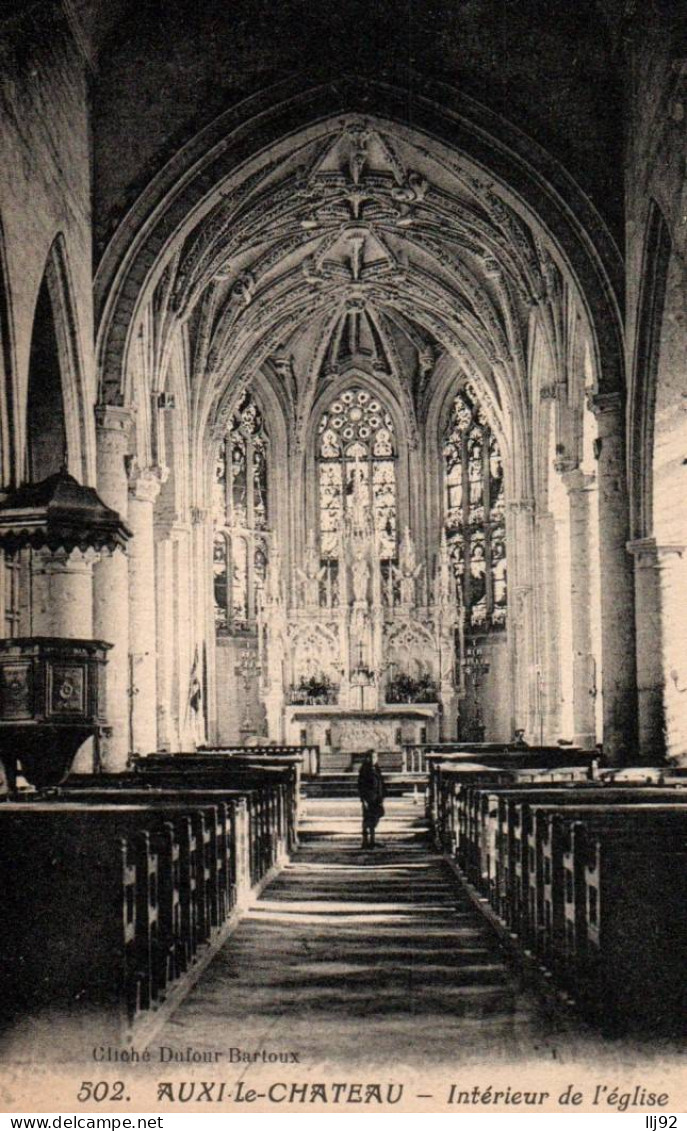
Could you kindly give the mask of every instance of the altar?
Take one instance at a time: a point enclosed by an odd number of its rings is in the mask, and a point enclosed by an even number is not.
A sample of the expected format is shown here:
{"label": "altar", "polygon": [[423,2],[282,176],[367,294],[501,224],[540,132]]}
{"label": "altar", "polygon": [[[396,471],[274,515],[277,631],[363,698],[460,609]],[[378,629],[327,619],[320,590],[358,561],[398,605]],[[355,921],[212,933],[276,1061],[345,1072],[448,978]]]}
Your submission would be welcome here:
{"label": "altar", "polygon": [[400,752],[405,745],[443,740],[446,722],[453,731],[461,692],[461,667],[457,660],[463,645],[463,611],[458,600],[445,537],[441,540],[430,577],[419,562],[409,527],[404,529],[394,561],[385,558],[367,498],[357,498],[359,481],[353,475],[350,505],[331,541],[328,558],[324,558],[313,529],[308,534],[301,565],[295,568],[291,586],[284,586],[278,546],[274,545],[260,612],[258,639],[262,697],[269,740],[294,745],[319,745],[323,768],[337,756],[369,749]]}
{"label": "altar", "polygon": [[335,706],[291,706],[286,708],[286,742],[290,744],[316,744],[320,746],[322,768],[326,769],[328,752],[351,753],[373,748],[377,750],[401,750],[404,745],[430,742],[438,740],[438,704],[411,704],[405,705],[389,705],[376,709],[341,709]]}

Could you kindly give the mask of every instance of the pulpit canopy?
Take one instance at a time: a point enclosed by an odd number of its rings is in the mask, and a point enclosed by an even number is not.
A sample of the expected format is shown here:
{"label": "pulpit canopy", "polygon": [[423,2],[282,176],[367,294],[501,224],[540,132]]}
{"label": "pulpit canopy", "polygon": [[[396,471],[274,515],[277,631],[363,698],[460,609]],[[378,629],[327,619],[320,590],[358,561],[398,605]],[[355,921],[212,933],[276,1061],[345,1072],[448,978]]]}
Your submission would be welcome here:
{"label": "pulpit canopy", "polygon": [[28,483],[0,495],[0,547],[11,553],[29,546],[33,549],[48,548],[52,550],[63,549],[68,552],[77,549],[111,550],[125,546],[132,532],[117,512],[106,505],[93,488],[81,484],[65,468],[37,483]]}

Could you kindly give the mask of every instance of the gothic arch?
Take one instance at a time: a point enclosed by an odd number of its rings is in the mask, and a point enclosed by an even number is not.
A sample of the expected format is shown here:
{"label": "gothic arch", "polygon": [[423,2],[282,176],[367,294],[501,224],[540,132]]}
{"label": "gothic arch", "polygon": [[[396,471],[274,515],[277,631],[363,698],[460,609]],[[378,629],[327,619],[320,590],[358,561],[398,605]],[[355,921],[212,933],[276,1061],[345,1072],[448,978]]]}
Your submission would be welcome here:
{"label": "gothic arch", "polygon": [[[481,382],[456,368],[444,375],[444,379],[431,400],[424,430],[425,463],[432,473],[427,475],[426,522],[426,539],[429,550],[438,546],[442,524],[443,502],[445,486],[445,475],[442,452],[445,434],[455,398],[461,389],[468,385],[472,387],[488,418],[490,426],[498,442],[504,465],[504,483],[507,500],[513,494],[514,486],[520,478],[520,469],[514,467],[513,451],[525,452],[527,444],[526,435],[518,426],[516,416],[500,411],[493,390],[485,381]],[[513,426],[506,432],[506,420]]]}
{"label": "gothic arch", "polygon": [[[269,512],[273,517],[272,529],[277,536],[284,565],[290,561],[289,532],[288,514],[293,503],[287,488],[287,464],[289,459],[291,430],[289,426],[288,408],[280,390],[275,387],[275,382],[262,370],[258,370],[249,382],[242,383],[239,391],[230,386],[226,391],[211,429],[213,443],[207,446],[208,458],[213,469],[219,445],[225,434],[226,428],[244,392],[250,392],[265,420],[270,421],[268,430],[270,449],[268,476],[268,492]],[[197,441],[202,463],[203,436],[199,434]]]}
{"label": "gothic arch", "polygon": [[93,481],[95,472],[95,456],[92,430],[87,423],[86,414],[90,399],[85,385],[83,363],[81,354],[77,312],[65,240],[63,234],[58,232],[49,251],[39,293],[44,286],[47,291],[57,347],[66,436],[66,453],[69,470],[78,479],[88,483]]}
{"label": "gothic arch", "polygon": [[21,439],[16,411],[17,399],[17,375],[14,332],[10,285],[3,227],[0,222],[0,478],[3,486],[8,486],[19,481],[21,469],[18,465],[18,453],[21,449]]}
{"label": "gothic arch", "polygon": [[536,217],[556,248],[562,264],[575,277],[593,329],[595,362],[601,392],[624,389],[620,310],[622,303],[621,260],[616,247],[596,211],[566,171],[541,148],[493,113],[445,85],[428,80],[409,109],[407,93],[385,84],[352,78],[336,84],[313,87],[294,79],[266,91],[215,120],[170,161],[143,192],[115,234],[100,265],[96,280],[96,299],[100,315],[97,351],[101,401],[116,401],[122,397],[123,362],[138,306],[159,278],[170,249],[208,211],[224,180],[254,157],[307,127],[344,113],[360,113],[385,120],[405,130],[412,109],[412,136],[431,141],[432,137],[465,157],[476,168],[496,179],[515,207]]}
{"label": "gothic arch", "polygon": [[638,304],[636,339],[630,395],[629,422],[629,457],[631,505],[631,527],[635,538],[649,537],[653,531],[653,488],[654,420],[664,309],[672,243],[667,223],[659,206],[651,200],[647,220],[641,276],[641,287]]}

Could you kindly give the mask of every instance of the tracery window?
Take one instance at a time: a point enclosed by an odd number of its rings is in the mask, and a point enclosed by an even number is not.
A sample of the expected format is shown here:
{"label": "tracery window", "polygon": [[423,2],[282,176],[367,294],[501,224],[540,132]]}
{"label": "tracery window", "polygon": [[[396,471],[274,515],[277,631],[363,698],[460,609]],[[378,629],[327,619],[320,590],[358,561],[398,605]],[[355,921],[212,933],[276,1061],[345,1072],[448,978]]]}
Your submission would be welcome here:
{"label": "tracery window", "polygon": [[466,629],[476,632],[505,627],[507,607],[507,569],[505,523],[505,502],[502,458],[497,440],[492,432],[482,408],[470,389],[463,388],[455,398],[444,441],[445,495],[445,523],[447,540],[457,584],[461,587],[466,616]]}
{"label": "tracery window", "polygon": [[363,501],[371,515],[379,561],[383,564],[395,559],[397,539],[396,486],[396,443],[392,418],[381,401],[367,390],[354,385],[341,392],[330,404],[320,419],[318,442],[320,553],[323,563],[331,573],[331,563],[337,562],[340,549],[339,537],[345,516],[351,516],[354,507]]}
{"label": "tracery window", "polygon": [[242,400],[220,445],[215,468],[214,520],[215,526],[213,561],[216,630],[220,633],[249,630],[255,627],[260,590],[266,575],[268,556],[268,458],[269,443],[261,412],[248,392]]}

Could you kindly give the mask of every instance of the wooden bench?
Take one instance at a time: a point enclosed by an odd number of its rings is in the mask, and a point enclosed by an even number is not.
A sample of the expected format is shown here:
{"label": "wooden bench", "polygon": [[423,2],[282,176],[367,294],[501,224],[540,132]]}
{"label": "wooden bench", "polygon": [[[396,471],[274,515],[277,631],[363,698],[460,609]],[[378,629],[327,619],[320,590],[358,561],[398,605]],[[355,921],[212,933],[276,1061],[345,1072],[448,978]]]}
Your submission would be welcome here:
{"label": "wooden bench", "polygon": [[257,757],[278,758],[283,756],[299,758],[304,776],[312,777],[320,774],[320,746],[315,744],[303,745],[269,744],[262,746],[203,746],[198,748],[196,753],[201,755],[205,753],[234,757],[244,756],[249,757]]}
{"label": "wooden bench", "polygon": [[154,772],[113,775],[75,775],[49,795],[0,805],[3,852],[0,862],[0,908],[9,927],[1,943],[3,998],[6,1010],[19,1002],[35,1010],[67,1008],[77,1000],[86,1014],[101,1013],[118,1041],[145,1012],[160,1005],[224,929],[228,917],[245,905],[250,890],[284,859],[293,840],[293,794],[296,778],[292,765],[263,760],[257,770],[250,759],[228,771],[214,762],[201,771],[188,760],[182,770],[169,770],[158,763]]}
{"label": "wooden bench", "polygon": [[297,756],[282,756],[272,760],[266,755],[257,759],[243,754],[227,758],[220,754],[203,753],[199,754],[163,755],[153,755],[135,760],[134,771],[149,780],[161,773],[186,774],[197,780],[202,773],[204,781],[209,781],[208,774],[213,774],[219,783],[229,785],[233,780],[239,788],[251,783],[270,786],[280,780],[284,788],[285,796],[283,803],[287,808],[289,839],[289,848],[296,847],[300,804],[300,785],[301,759]]}
{"label": "wooden bench", "polygon": [[[156,819],[147,806],[81,806],[53,801],[0,805],[0,904],[3,914],[2,959],[3,1003],[19,1002],[43,1009],[61,1006],[74,1009],[74,1002],[105,1013],[117,1032],[156,1001],[173,969],[175,939],[167,937],[166,926],[173,912],[161,906],[166,894],[162,874],[170,867],[165,845],[171,843],[163,812]],[[195,870],[193,851],[189,851],[187,867],[192,874]],[[178,880],[180,894],[186,889],[182,872]],[[174,830],[181,837],[183,828]]]}
{"label": "wooden bench", "polygon": [[[282,810],[287,824],[289,850],[297,846],[300,794],[300,758],[283,756],[278,759],[270,759],[266,756],[258,760],[242,755],[226,760],[220,755],[158,755],[136,760],[133,773],[139,774],[148,781],[159,780],[158,775],[164,773],[175,786],[185,780],[192,788],[196,782],[213,783],[217,786],[234,785],[238,788],[265,788],[268,805],[275,805]],[[283,795],[281,799],[268,795],[278,786],[282,787]]]}
{"label": "wooden bench", "polygon": [[687,1005],[684,976],[687,948],[687,809],[682,805],[582,807],[553,816],[553,855],[561,859],[562,884],[542,894],[549,903],[550,935],[542,940],[542,950],[560,979],[591,1017],[608,1029],[636,1028],[683,1032],[687,1029]]}
{"label": "wooden bench", "polygon": [[[687,880],[683,878],[687,840],[687,782],[678,777],[645,785],[629,775],[626,781],[560,780],[580,778],[583,768],[572,766],[570,776],[561,765],[548,770],[522,767],[503,775],[494,767],[466,763],[434,761],[430,770],[434,785],[435,825],[447,850],[522,950],[535,956],[597,1023],[624,1030],[646,1024],[670,1032],[687,1030],[683,966],[687,953]],[[649,931],[650,943],[639,955],[641,937]],[[651,1000],[648,1010],[645,1002],[647,987]]]}
{"label": "wooden bench", "polygon": [[427,798],[427,814],[433,829],[438,819],[440,802],[439,793],[441,778],[453,767],[480,765],[491,771],[502,770],[504,774],[513,773],[522,774],[532,779],[544,774],[551,778],[567,780],[583,780],[591,771],[591,763],[597,752],[583,751],[576,748],[515,748],[496,747],[492,744],[485,744],[481,747],[444,750],[440,748],[428,748],[425,756],[428,773]]}

